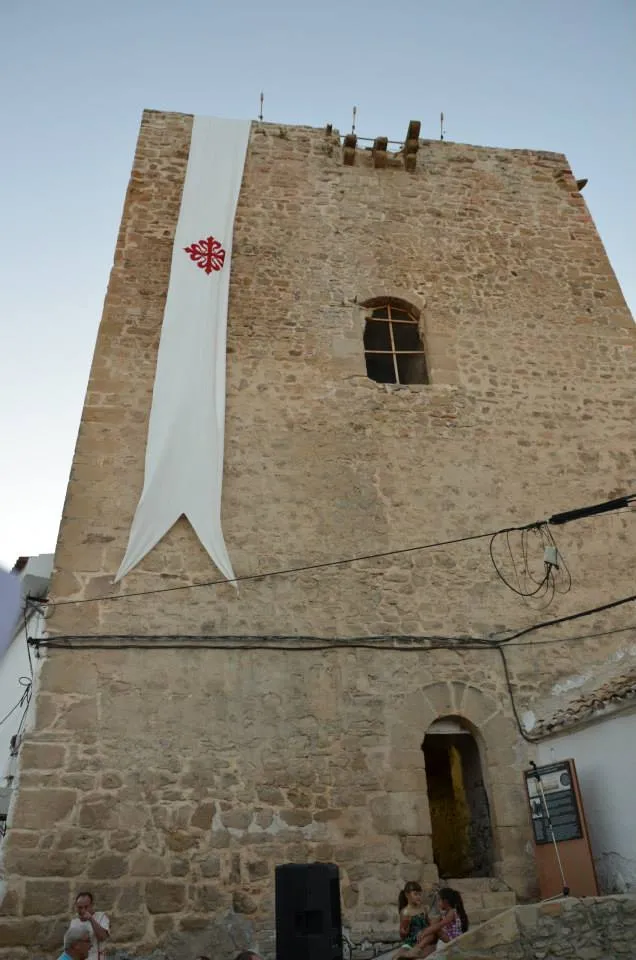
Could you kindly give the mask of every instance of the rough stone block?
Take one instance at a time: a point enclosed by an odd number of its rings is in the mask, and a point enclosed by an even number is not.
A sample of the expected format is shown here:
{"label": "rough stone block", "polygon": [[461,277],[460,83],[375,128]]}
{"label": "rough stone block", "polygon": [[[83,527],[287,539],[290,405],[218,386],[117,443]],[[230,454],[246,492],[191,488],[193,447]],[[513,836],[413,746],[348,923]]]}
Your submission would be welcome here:
{"label": "rough stone block", "polygon": [[175,881],[153,880],[146,884],[146,903],[148,910],[151,914],[176,913],[180,912],[186,904],[186,889],[184,885]]}
{"label": "rough stone block", "polygon": [[75,737],[80,740],[93,736],[97,718],[97,707],[95,697],[82,699],[62,706],[54,726],[56,730],[72,731]]}
{"label": "rough stone block", "polygon": [[491,792],[492,807],[491,812],[494,823],[497,827],[511,827],[519,829],[525,833],[528,821],[528,801],[525,787],[520,783],[513,785],[506,784],[502,785],[493,782]]}
{"label": "rough stone block", "polygon": [[216,885],[208,884],[201,884],[196,887],[195,896],[195,909],[208,913],[214,912],[220,908],[223,903],[225,898],[223,894]]}
{"label": "rough stone block", "polygon": [[24,769],[35,770],[56,770],[63,766],[65,761],[66,751],[64,746],[59,744],[30,742],[28,741],[22,746],[21,757],[22,765]]}
{"label": "rough stone block", "polygon": [[50,729],[53,725],[58,715],[58,697],[43,691],[38,694],[36,703],[35,726],[36,731],[44,731]]}
{"label": "rough stone block", "polygon": [[46,789],[41,790],[29,789],[24,789],[20,791],[12,821],[12,825],[19,829],[27,829],[44,830],[58,825],[69,817],[76,803],[77,795],[74,790],[66,789]]}
{"label": "rough stone block", "polygon": [[302,827],[306,826],[312,822],[312,814],[305,810],[299,809],[286,810],[284,809],[280,811],[280,817],[284,822],[293,827]]}
{"label": "rough stone block", "polygon": [[152,877],[161,876],[166,873],[166,865],[164,861],[161,857],[139,850],[130,858],[129,871],[131,876],[139,876]]}
{"label": "rough stone block", "polygon": [[200,867],[202,875],[207,878],[220,876],[221,868],[219,856],[209,856],[202,862]]}
{"label": "rough stone block", "polygon": [[[190,825],[195,828],[203,830],[210,830],[215,811],[215,803],[205,803],[198,806],[192,815],[190,821]],[[226,822],[225,826],[230,826]]]}
{"label": "rough stone block", "polygon": [[242,891],[235,891],[233,895],[233,908],[236,913],[249,915],[257,912],[258,908],[258,903],[252,896]]}
{"label": "rough stone block", "polygon": [[403,852],[406,857],[411,860],[419,860],[428,863],[433,862],[432,839],[430,835],[406,836],[402,837],[401,842]]}
{"label": "rough stone block", "polygon": [[280,789],[268,786],[258,786],[256,792],[258,798],[261,802],[277,806],[285,803],[285,795]]}
{"label": "rough stone block", "polygon": [[14,917],[20,915],[21,898],[21,894],[15,886],[12,889],[6,890],[0,901],[0,917]]}
{"label": "rough stone block", "polygon": [[272,869],[269,862],[265,860],[258,860],[248,864],[248,872],[251,880],[268,878],[271,875]]}
{"label": "rough stone block", "polygon": [[9,846],[5,855],[5,868],[8,873],[23,877],[72,877],[82,874],[87,864],[87,852],[79,850],[75,851],[49,850],[32,850],[26,851]]}
{"label": "rough stone block", "polygon": [[166,934],[174,932],[175,926],[175,922],[174,918],[164,915],[153,917],[153,928],[155,936],[160,940],[166,936]]}
{"label": "rough stone block", "polygon": [[25,885],[25,891],[23,905],[23,912],[24,916],[38,915],[43,916],[49,916],[68,913],[70,908],[71,888],[69,881],[55,880],[28,880]]}
{"label": "rough stone block", "polygon": [[128,866],[128,862],[125,857],[115,854],[106,854],[90,862],[88,868],[88,876],[92,879],[115,879],[121,877],[126,873]]}
{"label": "rough stone block", "polygon": [[41,683],[47,691],[57,694],[85,695],[93,698],[97,692],[97,674],[94,665],[86,654],[76,654],[76,669],[69,671],[65,658],[58,655],[58,651],[51,651],[42,665]]}
{"label": "rough stone block", "polygon": [[424,694],[426,699],[431,706],[435,718],[451,715],[455,713],[454,690],[450,683],[435,683],[425,687]]}
{"label": "rough stone block", "polygon": [[120,829],[129,830],[138,830],[147,826],[150,818],[147,809],[139,804],[125,803],[114,805],[111,797],[108,801],[116,815],[117,824]]}
{"label": "rough stone block", "polygon": [[124,881],[117,884],[116,889],[118,892],[115,908],[117,915],[121,912],[126,912],[131,913],[141,909],[145,901],[144,886],[139,882],[130,882]]}
{"label": "rough stone block", "polygon": [[4,851],[12,847],[24,849],[32,849],[38,846],[41,836],[40,832],[33,830],[22,830],[12,827],[4,842]]}
{"label": "rough stone block", "polygon": [[[126,943],[127,941],[138,942],[144,939],[146,935],[148,920],[147,915],[141,910],[137,912],[132,912],[118,913],[115,919],[116,924],[113,928],[113,933],[114,937],[118,943]],[[157,920],[162,918],[156,917],[154,924],[155,933],[157,931]],[[163,929],[159,926],[159,930]]]}
{"label": "rough stone block", "polygon": [[182,830],[175,830],[166,834],[166,844],[171,851],[181,853],[189,850],[198,845],[199,841],[198,837]]}
{"label": "rough stone block", "polygon": [[139,837],[137,831],[123,830],[112,830],[109,835],[109,845],[112,850],[121,853],[129,852],[137,847],[139,841]]}
{"label": "rough stone block", "polygon": [[390,793],[373,799],[369,803],[375,829],[379,834],[412,835],[425,835],[431,832],[430,820],[423,809],[421,795],[417,793]]}
{"label": "rough stone block", "polygon": [[101,774],[101,787],[105,790],[115,790],[120,788],[123,784],[123,780],[122,775],[114,771],[108,771]]}
{"label": "rough stone block", "polygon": [[9,947],[19,947],[25,944],[41,944],[46,938],[51,925],[45,921],[30,919],[9,919],[0,923],[0,948]]}
{"label": "rough stone block", "polygon": [[118,826],[118,810],[111,797],[101,796],[83,798],[79,811],[79,823],[81,828],[101,830],[112,828]]}

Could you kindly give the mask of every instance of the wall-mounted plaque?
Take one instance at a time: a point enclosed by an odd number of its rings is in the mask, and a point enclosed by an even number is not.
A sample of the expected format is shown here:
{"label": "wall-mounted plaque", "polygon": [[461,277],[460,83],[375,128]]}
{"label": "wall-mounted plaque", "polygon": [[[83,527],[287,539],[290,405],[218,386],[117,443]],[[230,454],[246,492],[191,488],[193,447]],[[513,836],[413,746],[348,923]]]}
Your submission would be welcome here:
{"label": "wall-mounted plaque", "polygon": [[[535,839],[537,844],[551,843],[554,839],[559,842],[583,838],[583,833],[571,770],[569,762],[565,761],[540,767],[525,773],[525,778]],[[549,820],[553,826],[551,831]]]}

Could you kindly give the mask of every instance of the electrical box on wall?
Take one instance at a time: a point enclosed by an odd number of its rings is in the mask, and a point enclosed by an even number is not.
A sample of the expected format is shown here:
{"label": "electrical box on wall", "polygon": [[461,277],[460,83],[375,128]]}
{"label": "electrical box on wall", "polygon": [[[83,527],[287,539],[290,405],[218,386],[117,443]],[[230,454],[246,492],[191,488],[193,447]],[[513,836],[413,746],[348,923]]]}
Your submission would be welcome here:
{"label": "electrical box on wall", "polygon": [[565,760],[540,767],[535,766],[524,774],[530,812],[541,899],[553,898],[566,893],[579,897],[598,896],[598,885],[574,760]]}

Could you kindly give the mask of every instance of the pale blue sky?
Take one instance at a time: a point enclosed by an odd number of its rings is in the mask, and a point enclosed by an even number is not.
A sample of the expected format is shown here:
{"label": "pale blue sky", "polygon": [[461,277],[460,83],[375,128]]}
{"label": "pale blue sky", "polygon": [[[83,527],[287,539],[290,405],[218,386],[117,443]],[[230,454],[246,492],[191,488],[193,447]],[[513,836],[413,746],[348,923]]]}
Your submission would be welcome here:
{"label": "pale blue sky", "polygon": [[421,119],[423,137],[438,136],[440,110],[445,111],[447,139],[490,145],[565,151],[577,176],[590,178],[585,196],[632,309],[636,306],[636,128],[633,122],[636,81],[636,1],[630,0],[324,0],[321,4],[298,0],[234,0],[233,4],[197,0],[0,0],[0,80],[3,98],[3,145],[0,151],[0,564],[11,565],[18,555],[53,550],[141,112],[144,107],[235,117],[255,117],[260,89],[265,91],[265,120],[348,128],[353,104],[358,105],[358,133],[402,138],[409,119]]}

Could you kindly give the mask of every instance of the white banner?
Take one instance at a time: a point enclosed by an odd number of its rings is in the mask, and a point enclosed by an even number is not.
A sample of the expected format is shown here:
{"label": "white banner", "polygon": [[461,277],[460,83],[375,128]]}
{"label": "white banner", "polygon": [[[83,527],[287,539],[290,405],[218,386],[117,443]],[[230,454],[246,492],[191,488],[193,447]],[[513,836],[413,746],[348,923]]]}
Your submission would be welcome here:
{"label": "white banner", "polygon": [[250,131],[250,122],[195,117],[180,212],[176,230],[168,292],[160,339],[146,450],[144,486],[131,527],[128,547],[115,579],[120,580],[146,556],[182,515],[186,516],[215,565],[230,580],[234,575],[221,528],[221,501],[224,455],[225,388],[227,315],[233,228]]}

